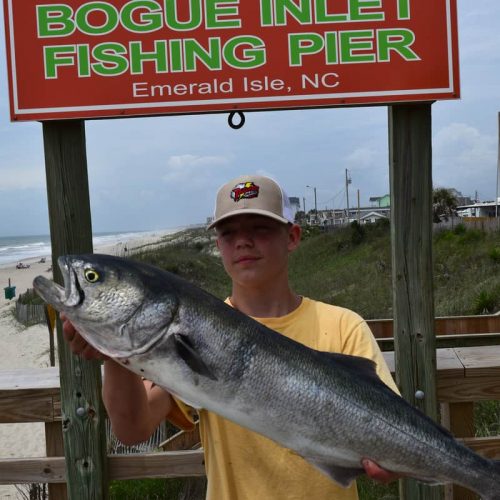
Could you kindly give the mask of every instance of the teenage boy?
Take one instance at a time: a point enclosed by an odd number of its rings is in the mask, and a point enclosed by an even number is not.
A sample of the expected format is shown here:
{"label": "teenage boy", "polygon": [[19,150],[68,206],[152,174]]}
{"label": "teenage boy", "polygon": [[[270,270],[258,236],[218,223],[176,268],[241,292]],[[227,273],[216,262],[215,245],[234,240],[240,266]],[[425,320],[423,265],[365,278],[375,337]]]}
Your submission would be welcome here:
{"label": "teenage boy", "polygon": [[[232,281],[231,295],[225,301],[233,307],[286,336],[317,350],[361,356],[371,359],[376,363],[378,376],[390,387],[398,392],[375,340],[365,321],[351,310],[322,303],[299,295],[291,289],[288,276],[288,257],[300,244],[301,228],[294,223],[288,198],[280,186],[272,179],[257,175],[245,175],[231,181],[221,187],[217,195],[215,217],[209,228],[215,228],[217,246],[225,269]],[[203,409],[199,411],[201,440],[204,450],[208,483],[207,500],[306,500],[353,500],[358,498],[355,483],[346,489],[340,487],[297,455],[266,438]],[[159,387],[142,379],[113,361],[105,358],[87,343],[64,317],[64,335],[72,350],[87,359],[104,359],[103,399],[116,436],[124,443],[131,444],[146,440],[165,417],[180,428],[192,428],[193,422],[188,408]],[[382,482],[397,479],[395,475],[380,468],[366,457],[362,464],[369,476]]]}

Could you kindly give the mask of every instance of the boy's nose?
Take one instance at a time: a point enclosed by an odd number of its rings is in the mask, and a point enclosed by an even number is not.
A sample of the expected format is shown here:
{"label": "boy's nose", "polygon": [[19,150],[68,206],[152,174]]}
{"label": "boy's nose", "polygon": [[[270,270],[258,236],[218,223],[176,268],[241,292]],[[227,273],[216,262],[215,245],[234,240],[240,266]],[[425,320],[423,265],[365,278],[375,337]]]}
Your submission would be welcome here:
{"label": "boy's nose", "polygon": [[239,246],[248,246],[253,244],[253,239],[252,235],[250,231],[243,230],[239,230],[236,236],[236,245]]}

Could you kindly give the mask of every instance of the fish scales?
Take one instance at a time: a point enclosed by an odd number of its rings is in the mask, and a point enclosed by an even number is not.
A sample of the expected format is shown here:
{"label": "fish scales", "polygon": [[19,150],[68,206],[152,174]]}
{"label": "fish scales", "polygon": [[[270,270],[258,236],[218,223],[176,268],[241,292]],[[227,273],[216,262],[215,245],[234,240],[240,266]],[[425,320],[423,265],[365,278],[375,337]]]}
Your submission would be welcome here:
{"label": "fish scales", "polygon": [[99,255],[63,256],[58,261],[65,280],[64,289],[41,276],[35,279],[34,285],[40,295],[69,318],[87,341],[128,368],[148,378],[194,406],[205,408],[263,435],[292,450],[344,487],[364,471],[361,465],[362,458],[370,458],[384,468],[430,483],[454,482],[476,491],[485,500],[500,500],[500,467],[498,463],[479,456],[458,442],[445,430],[393,392],[377,376],[372,362],[362,358],[316,351],[274,332],[207,293],[174,275],[150,266],[121,258]]}

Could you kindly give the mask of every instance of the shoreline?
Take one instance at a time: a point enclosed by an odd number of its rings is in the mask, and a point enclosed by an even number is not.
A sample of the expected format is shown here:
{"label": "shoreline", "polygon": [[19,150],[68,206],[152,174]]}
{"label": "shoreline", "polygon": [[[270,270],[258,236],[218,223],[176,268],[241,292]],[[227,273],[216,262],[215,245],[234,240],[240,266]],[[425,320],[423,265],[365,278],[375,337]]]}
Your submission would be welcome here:
{"label": "shoreline", "polygon": [[[19,261],[0,265],[0,283],[2,288],[0,302],[0,370],[6,371],[48,367],[50,363],[49,358],[49,332],[45,323],[27,327],[17,322],[14,315],[15,301],[21,293],[32,287],[33,279],[40,274],[52,280],[52,263],[50,255],[40,255],[21,261],[30,267],[17,270],[16,265]],[[0,458],[46,457],[45,444],[45,432],[43,423],[24,423],[20,424],[0,424]],[[140,249],[152,249],[176,240],[176,236],[190,228],[179,228],[179,229],[149,232],[141,236],[106,244],[96,245],[94,249],[95,253],[105,253],[124,257]],[[11,500],[23,498],[14,485],[0,485],[0,499]],[[15,297],[11,300],[6,299],[3,288],[7,287],[9,278],[15,290]],[[56,350],[56,367],[57,365],[57,348]],[[57,337],[54,342],[57,347]]]}
{"label": "shoreline", "polygon": [[[145,246],[160,244],[165,237],[177,234],[189,228],[187,227],[180,227],[178,228],[139,232],[122,233],[98,234],[93,236],[93,253],[108,253],[112,255],[125,256],[128,250],[134,250],[140,247]],[[43,258],[50,267],[51,262],[50,245],[49,242],[47,251],[47,245],[38,252],[22,258],[14,258],[17,256],[12,254],[12,259],[6,262],[0,262],[0,269],[10,268],[20,263],[31,265],[37,263]],[[43,236],[44,239],[49,236]]]}

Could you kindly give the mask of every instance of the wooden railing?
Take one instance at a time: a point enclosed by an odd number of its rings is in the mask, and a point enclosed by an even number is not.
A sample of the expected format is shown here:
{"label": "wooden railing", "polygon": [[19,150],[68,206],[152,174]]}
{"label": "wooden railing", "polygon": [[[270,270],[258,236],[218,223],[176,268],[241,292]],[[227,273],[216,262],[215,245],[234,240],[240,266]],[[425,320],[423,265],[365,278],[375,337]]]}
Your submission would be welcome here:
{"label": "wooden railing", "polygon": [[[66,480],[65,463],[62,450],[61,406],[58,368],[42,368],[7,371],[0,371],[0,423],[16,423],[45,422],[46,453],[48,457],[25,458],[0,458],[0,484],[49,483],[50,487],[49,494],[51,500],[61,500],[67,498],[64,484]],[[202,450],[188,450],[122,455],[108,455],[109,480],[122,479],[184,477],[202,476],[205,474]]]}
{"label": "wooden railing", "polygon": [[[434,321],[434,332],[436,336],[436,348],[468,347],[481,346],[500,345],[500,315],[480,315],[476,316],[437,317]],[[366,321],[383,351],[394,351],[393,324],[393,319],[377,319]]]}
{"label": "wooden railing", "polygon": [[[46,430],[47,457],[0,459],[0,484],[37,483],[47,483],[56,486],[66,481],[64,458],[60,450],[62,437],[59,377],[57,368],[26,370],[0,371],[0,423],[31,422],[44,422]],[[472,406],[474,401],[489,400],[500,400],[500,346],[441,349],[437,350],[437,394],[442,407],[443,423],[449,427],[455,435],[463,439],[465,443],[479,453],[490,458],[500,459],[500,436],[481,438],[473,438],[473,423]],[[200,476],[204,475],[203,450],[188,450],[128,455],[108,455],[109,479],[119,479]],[[390,368],[394,371],[394,357],[391,351],[383,353]],[[64,489],[54,489],[50,500],[65,498]],[[454,498],[475,498],[467,493],[456,489]]]}
{"label": "wooden railing", "polygon": [[[473,410],[474,402],[489,400],[500,400],[500,346],[478,346],[472,347],[437,349],[437,397],[441,407],[441,423],[449,429],[455,437],[462,439],[464,443],[478,453],[491,459],[500,460],[500,436],[481,438],[474,437],[474,414]],[[478,496],[461,487],[453,487],[449,486],[446,490],[445,498],[457,500],[476,500]],[[393,352],[383,352],[384,356],[393,373],[395,372]]]}
{"label": "wooden railing", "polygon": [[[490,334],[500,333],[500,315],[478,315],[474,316],[466,316],[436,317],[434,323],[434,331],[436,336],[459,335]],[[393,337],[393,319],[375,319],[366,321],[374,335],[377,339]]]}

